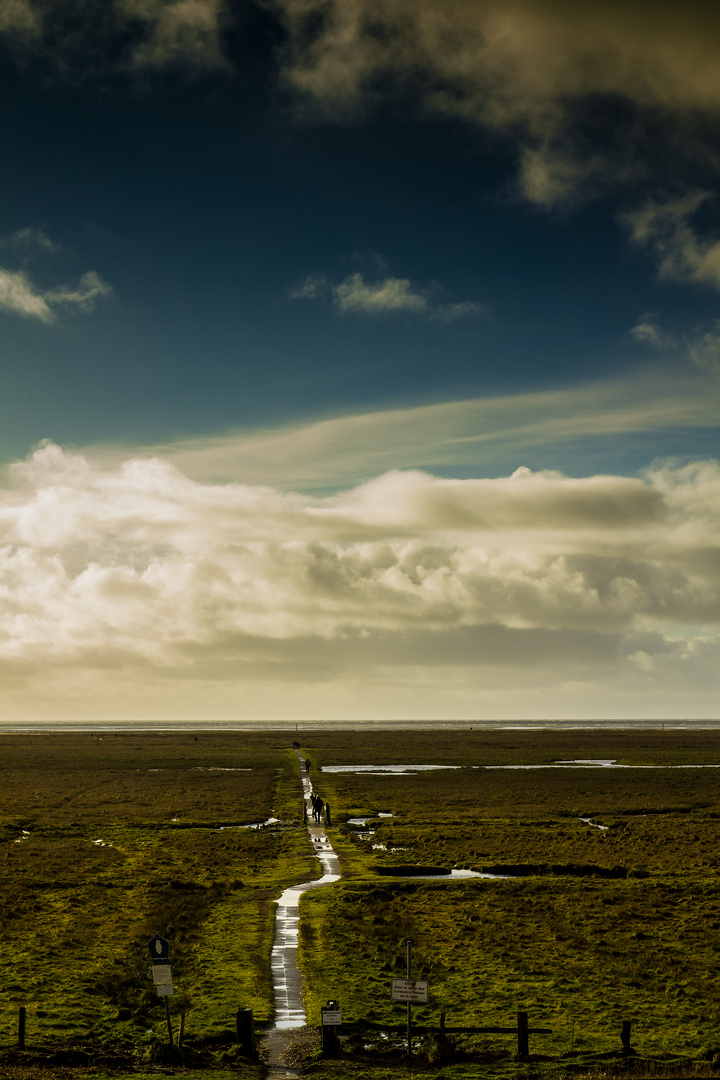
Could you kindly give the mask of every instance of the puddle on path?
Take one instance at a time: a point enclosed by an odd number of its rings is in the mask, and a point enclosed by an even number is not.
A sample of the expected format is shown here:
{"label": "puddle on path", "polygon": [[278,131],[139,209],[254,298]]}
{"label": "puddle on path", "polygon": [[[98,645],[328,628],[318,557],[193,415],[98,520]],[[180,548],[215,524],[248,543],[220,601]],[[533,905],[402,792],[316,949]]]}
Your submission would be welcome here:
{"label": "puddle on path", "polygon": [[258,830],[271,825],[280,823],[280,819],[273,817],[271,817],[266,820],[267,821],[240,825],[224,826],[217,827],[217,831],[224,831],[234,829],[251,829]]}

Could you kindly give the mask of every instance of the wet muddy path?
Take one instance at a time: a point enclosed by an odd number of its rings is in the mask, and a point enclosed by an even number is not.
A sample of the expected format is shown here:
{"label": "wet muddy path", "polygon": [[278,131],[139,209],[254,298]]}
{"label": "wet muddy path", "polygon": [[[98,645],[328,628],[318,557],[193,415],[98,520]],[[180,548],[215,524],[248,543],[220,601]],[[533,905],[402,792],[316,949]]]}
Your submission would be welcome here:
{"label": "wet muddy path", "polygon": [[307,810],[309,835],[323,870],[323,875],[318,879],[293,886],[285,890],[277,902],[274,940],[271,963],[275,1010],[275,1021],[262,1040],[267,1052],[268,1080],[278,1080],[301,1076],[299,1072],[283,1064],[283,1058],[293,1041],[293,1030],[304,1027],[306,1020],[303,1001],[303,982],[298,963],[298,942],[299,898],[303,892],[328,885],[340,879],[339,859],[326,838],[324,825],[312,822],[312,809],[309,801],[312,789],[304,757],[298,752],[303,788],[303,797]]}

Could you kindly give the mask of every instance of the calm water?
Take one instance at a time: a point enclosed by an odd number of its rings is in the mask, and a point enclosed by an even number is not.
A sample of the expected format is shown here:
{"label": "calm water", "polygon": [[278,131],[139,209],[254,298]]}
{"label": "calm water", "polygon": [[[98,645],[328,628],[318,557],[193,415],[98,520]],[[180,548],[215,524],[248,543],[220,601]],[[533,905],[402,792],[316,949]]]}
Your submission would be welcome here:
{"label": "calm water", "polygon": [[435,730],[458,731],[543,730],[591,730],[598,729],[650,731],[665,730],[720,730],[720,720],[667,719],[637,720],[565,720],[316,720],[286,721],[134,721],[110,721],[94,720],[72,721],[4,721],[0,723],[0,733],[87,732],[161,732],[174,733],[203,731],[230,732],[236,731],[269,733],[280,732],[307,734],[324,730],[349,731],[412,731]]}

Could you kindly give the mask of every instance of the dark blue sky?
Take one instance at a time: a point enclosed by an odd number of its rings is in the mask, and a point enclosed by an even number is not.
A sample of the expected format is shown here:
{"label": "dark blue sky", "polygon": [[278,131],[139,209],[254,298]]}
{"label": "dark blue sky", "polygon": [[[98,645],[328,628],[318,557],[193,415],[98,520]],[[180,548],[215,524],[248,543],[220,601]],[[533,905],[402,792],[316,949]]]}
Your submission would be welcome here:
{"label": "dark blue sky", "polygon": [[[187,60],[140,71],[119,70],[107,41],[105,62],[83,60],[82,44],[63,70],[41,49],[20,63],[16,44],[3,55],[0,127],[5,164],[0,190],[0,267],[24,275],[38,294],[76,282],[93,270],[113,291],[90,306],[58,305],[51,323],[21,312],[9,302],[0,311],[3,458],[22,456],[42,437],[79,445],[109,441],[142,445],[394,407],[584,386],[653,368],[700,378],[683,342],[718,317],[717,288],[713,281],[658,279],[656,251],[635,243],[619,216],[657,198],[658,187],[640,171],[606,190],[590,180],[548,205],[524,196],[517,174],[523,150],[514,131],[422,109],[411,93],[392,91],[351,115],[302,114],[282,75],[287,27],[250,7],[222,46],[231,62],[221,71],[197,70]],[[359,274],[369,288],[400,279],[422,303],[340,308],[334,289]],[[707,452],[707,431],[658,435],[658,445],[630,452],[625,468],[635,469],[658,454]],[[674,341],[671,350],[634,339],[629,332],[647,311]],[[13,242],[15,233],[40,229],[53,248]],[[313,274],[323,279],[313,298],[290,299]],[[602,150],[607,122],[596,104],[593,132]],[[545,447],[534,465],[558,464],[559,457]],[[608,463],[617,466],[617,442],[608,443]]]}

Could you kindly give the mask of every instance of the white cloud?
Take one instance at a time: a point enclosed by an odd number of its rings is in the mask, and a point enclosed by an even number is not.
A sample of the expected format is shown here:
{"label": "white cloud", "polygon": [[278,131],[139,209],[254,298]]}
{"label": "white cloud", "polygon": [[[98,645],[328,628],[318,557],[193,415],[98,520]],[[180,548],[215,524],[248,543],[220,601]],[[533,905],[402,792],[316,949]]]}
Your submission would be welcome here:
{"label": "white cloud", "polygon": [[675,691],[700,702],[702,686],[716,685],[720,613],[720,569],[713,555],[720,518],[720,465],[716,462],[661,468],[639,478],[594,476],[578,479],[521,468],[500,479],[446,480],[420,472],[392,472],[330,497],[303,496],[253,484],[198,484],[161,459],[130,458],[110,469],[49,444],[7,470],[0,492],[0,684],[21,714],[97,709],[105,715],[181,715],[205,702],[205,715],[256,715],[264,688],[264,715],[325,715],[331,705],[345,715],[427,715],[445,702],[445,716],[472,705],[471,714],[544,713],[538,703],[552,682],[556,716],[579,700],[561,687],[583,681],[585,711],[644,688],[635,716]]}
{"label": "white cloud", "polygon": [[720,290],[720,240],[700,238],[689,220],[710,197],[706,192],[694,192],[681,198],[660,203],[650,202],[645,207],[623,215],[623,219],[630,229],[632,238],[637,244],[651,249],[657,258],[659,278],[676,281],[700,283]]}
{"label": "white cloud", "polygon": [[635,326],[630,329],[630,335],[636,343],[648,345],[659,350],[665,350],[677,347],[677,339],[661,327],[657,315],[651,312],[647,312],[640,316]]}
{"label": "white cloud", "polygon": [[323,273],[310,274],[301,284],[290,291],[289,298],[311,300],[328,298],[342,314],[359,313],[372,316],[406,312],[416,314],[426,314],[438,321],[447,323],[464,318],[478,316],[488,317],[490,313],[489,305],[474,302],[440,303],[432,298],[431,290],[421,288],[413,284],[410,279],[387,276],[374,280],[367,280],[362,273],[357,272],[348,276],[339,283],[334,283]]}
{"label": "white cloud", "polygon": [[428,304],[427,296],[413,287],[408,279],[388,277],[374,282],[366,282],[362,274],[354,273],[332,289],[334,302],[341,312],[361,312],[371,314],[404,311],[419,313],[426,311]]}
{"label": "white cloud", "polygon": [[37,318],[44,322],[51,322],[54,316],[45,298],[34,288],[25,274],[19,271],[11,271],[0,268],[0,308],[7,310],[26,317]]}
{"label": "white cloud", "polygon": [[54,307],[59,306],[85,313],[92,311],[98,299],[114,295],[112,288],[93,271],[87,272],[76,286],[57,286],[43,292],[35,287],[23,271],[12,271],[0,268],[0,308],[28,318],[36,318],[45,323],[51,323],[55,317]]}

